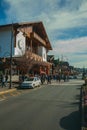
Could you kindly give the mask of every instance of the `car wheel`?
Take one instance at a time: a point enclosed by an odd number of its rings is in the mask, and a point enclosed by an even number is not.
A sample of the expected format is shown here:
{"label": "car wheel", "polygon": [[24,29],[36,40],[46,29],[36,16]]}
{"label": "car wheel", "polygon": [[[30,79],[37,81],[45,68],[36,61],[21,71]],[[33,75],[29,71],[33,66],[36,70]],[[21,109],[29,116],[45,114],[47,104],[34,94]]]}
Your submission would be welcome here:
{"label": "car wheel", "polygon": [[40,87],[40,84],[37,86]]}
{"label": "car wheel", "polygon": [[35,84],[33,84],[32,88],[36,87],[35,86]]}

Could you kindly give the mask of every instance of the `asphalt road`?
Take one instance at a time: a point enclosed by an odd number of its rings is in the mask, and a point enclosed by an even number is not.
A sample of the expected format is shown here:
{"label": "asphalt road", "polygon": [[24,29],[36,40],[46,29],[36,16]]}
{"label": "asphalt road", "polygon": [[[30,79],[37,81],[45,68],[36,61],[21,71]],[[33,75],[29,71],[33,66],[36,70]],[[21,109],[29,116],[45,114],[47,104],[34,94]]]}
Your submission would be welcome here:
{"label": "asphalt road", "polygon": [[57,84],[55,83],[52,85],[45,85],[39,88],[38,88],[27,90],[26,93],[24,89],[23,91],[25,92],[18,95],[13,97],[13,96],[4,100],[0,101],[0,130],[80,130],[81,119],[80,108],[80,95],[81,85],[84,83],[80,80],[74,80],[64,83]]}

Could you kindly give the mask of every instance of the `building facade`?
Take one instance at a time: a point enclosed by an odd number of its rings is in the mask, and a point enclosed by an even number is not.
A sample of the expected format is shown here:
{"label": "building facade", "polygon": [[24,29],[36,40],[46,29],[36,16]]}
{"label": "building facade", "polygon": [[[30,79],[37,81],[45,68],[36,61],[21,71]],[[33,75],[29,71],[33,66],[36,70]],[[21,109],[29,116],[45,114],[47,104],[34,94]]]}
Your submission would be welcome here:
{"label": "building facade", "polygon": [[15,72],[19,71],[21,73],[31,73],[35,74],[35,73],[39,74],[44,73],[49,74],[50,72],[50,68],[52,67],[51,63],[47,62],[47,54],[49,50],[52,50],[52,48],[48,37],[46,31],[42,22],[36,22],[32,23],[17,23],[5,25],[0,26],[0,60],[3,61],[4,68],[9,70],[10,68],[10,59],[12,54],[12,67]]}

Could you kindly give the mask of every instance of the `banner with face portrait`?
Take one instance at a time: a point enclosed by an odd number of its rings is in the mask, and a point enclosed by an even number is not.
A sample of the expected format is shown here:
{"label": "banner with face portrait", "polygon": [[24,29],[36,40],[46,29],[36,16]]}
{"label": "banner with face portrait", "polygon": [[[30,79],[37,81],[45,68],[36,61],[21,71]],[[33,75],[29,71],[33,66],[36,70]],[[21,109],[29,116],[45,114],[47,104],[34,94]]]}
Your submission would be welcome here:
{"label": "banner with face portrait", "polygon": [[21,54],[21,56],[24,55],[25,51],[25,37],[24,37],[22,32],[19,32],[16,37],[16,42],[15,55],[16,55],[20,56]]}

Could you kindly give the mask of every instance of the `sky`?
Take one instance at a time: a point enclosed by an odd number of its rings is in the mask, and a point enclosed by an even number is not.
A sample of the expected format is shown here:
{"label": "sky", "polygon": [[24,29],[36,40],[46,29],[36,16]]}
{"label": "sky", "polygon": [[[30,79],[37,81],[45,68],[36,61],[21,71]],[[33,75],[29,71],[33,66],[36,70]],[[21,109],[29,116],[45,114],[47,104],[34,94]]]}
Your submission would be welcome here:
{"label": "sky", "polygon": [[64,61],[68,61],[72,66],[77,67],[83,68],[83,67],[87,68],[87,0],[0,0],[0,25],[7,24],[14,22],[29,22],[42,21],[46,30],[48,37],[52,46],[53,50],[48,53],[55,56],[55,59],[59,59]]}

